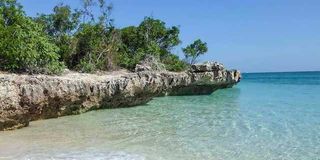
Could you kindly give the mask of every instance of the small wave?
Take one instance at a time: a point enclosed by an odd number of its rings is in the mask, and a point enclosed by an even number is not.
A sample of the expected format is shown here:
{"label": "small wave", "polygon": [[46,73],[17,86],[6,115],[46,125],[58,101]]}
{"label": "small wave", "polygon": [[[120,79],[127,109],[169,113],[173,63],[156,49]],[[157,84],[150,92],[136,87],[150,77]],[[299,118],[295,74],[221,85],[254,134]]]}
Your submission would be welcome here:
{"label": "small wave", "polygon": [[75,152],[55,153],[30,153],[19,157],[15,157],[12,159],[29,160],[145,160],[145,158],[139,155],[131,154],[124,152],[94,152],[83,151],[79,152]]}

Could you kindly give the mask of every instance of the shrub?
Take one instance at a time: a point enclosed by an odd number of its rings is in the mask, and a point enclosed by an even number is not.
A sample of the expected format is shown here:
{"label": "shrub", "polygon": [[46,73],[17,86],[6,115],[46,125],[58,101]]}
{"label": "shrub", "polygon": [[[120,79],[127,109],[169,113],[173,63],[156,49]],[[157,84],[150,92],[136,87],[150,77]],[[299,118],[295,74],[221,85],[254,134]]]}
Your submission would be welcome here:
{"label": "shrub", "polygon": [[179,28],[175,26],[171,27],[166,27],[165,23],[157,19],[154,19],[150,17],[146,17],[141,23],[138,27],[131,26],[121,29],[121,35],[122,45],[118,62],[120,66],[127,68],[131,70],[135,68],[136,64],[138,63],[150,55],[154,57],[159,59],[160,61],[168,66],[169,70],[176,71],[174,70],[180,71],[183,67],[183,62],[179,60],[179,58],[171,53],[171,49],[176,46],[180,43],[179,34]]}
{"label": "shrub", "polygon": [[41,14],[37,17],[33,19],[38,23],[42,24],[44,27],[44,32],[49,35],[51,39],[59,48],[60,61],[64,61],[68,66],[68,67],[72,67],[69,64],[71,54],[74,53],[75,47],[74,42],[75,44],[75,39],[73,38],[73,34],[78,28],[80,22],[79,17],[80,19],[81,14],[78,10],[72,11],[70,7],[71,6],[61,4],[58,5],[53,8],[53,13],[49,14]]}
{"label": "shrub", "polygon": [[[15,0],[0,0],[0,69],[18,72],[24,71],[31,73],[43,73],[52,74],[61,72],[65,63],[71,69],[73,69],[84,72],[93,72],[99,70],[111,70],[115,69],[119,66],[133,71],[136,65],[149,57],[154,57],[157,66],[165,66],[166,69],[172,71],[181,71],[186,69],[187,64],[179,59],[179,57],[171,53],[172,49],[180,44],[179,34],[180,32],[178,26],[167,27],[164,21],[150,17],[146,17],[138,26],[131,26],[121,29],[116,29],[113,25],[113,20],[109,17],[112,9],[112,5],[107,5],[105,0],[83,0],[83,8],[79,10],[73,10],[67,5],[60,4],[56,6],[51,14],[41,14],[37,17],[33,19],[26,16],[21,7]],[[196,42],[183,50],[187,59],[191,59],[191,64],[201,54],[206,53],[206,44]],[[93,14],[94,8],[97,4],[101,14]]]}
{"label": "shrub", "polygon": [[34,22],[32,19],[28,18],[22,10],[22,7],[14,0],[6,0],[0,2],[0,61],[1,59],[0,67],[1,69],[18,72],[40,73],[53,74],[58,73],[62,71],[64,65],[58,61],[59,57],[57,53],[59,49],[55,45],[50,43],[49,38],[42,32],[43,30],[42,26]]}
{"label": "shrub", "polygon": [[[94,0],[83,0],[83,9],[71,11],[70,7],[66,5],[59,5],[54,8],[54,13],[47,15],[42,15],[36,19],[37,21],[46,25],[46,32],[51,36],[55,43],[60,49],[61,60],[67,63],[68,67],[83,72],[93,72],[97,70],[110,70],[116,68],[114,64],[116,53],[120,44],[120,40],[118,38],[118,32],[112,25],[112,21],[109,17],[112,7],[111,5],[108,6],[104,0],[98,0],[98,3]],[[99,5],[100,14],[97,18],[92,12],[91,8],[97,5]],[[83,20],[80,24],[80,19],[81,15]],[[88,17],[90,21],[86,21]]]}
{"label": "shrub", "polygon": [[167,70],[172,71],[178,72],[186,70],[188,66],[185,62],[180,60],[178,56],[176,55],[171,54],[164,58],[163,62],[165,65]]}
{"label": "shrub", "polygon": [[98,23],[93,25],[89,24],[83,24],[78,31],[75,36],[77,40],[76,47],[76,51],[71,57],[71,66],[76,67],[74,68],[83,72],[92,72],[98,70],[109,70],[114,69],[114,57],[118,49],[118,45],[119,43],[117,37],[117,31],[111,28],[106,28]]}

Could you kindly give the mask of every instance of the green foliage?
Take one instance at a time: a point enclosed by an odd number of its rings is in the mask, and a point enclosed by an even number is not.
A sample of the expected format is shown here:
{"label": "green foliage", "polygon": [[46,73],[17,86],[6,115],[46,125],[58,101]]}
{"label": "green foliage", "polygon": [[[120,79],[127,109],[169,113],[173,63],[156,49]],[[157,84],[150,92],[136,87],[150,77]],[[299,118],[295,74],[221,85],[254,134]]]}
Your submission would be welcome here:
{"label": "green foliage", "polygon": [[147,47],[153,44],[157,46],[160,50],[156,50],[154,54],[158,55],[157,54],[158,51],[159,56],[165,56],[171,53],[169,52],[172,48],[180,43],[179,34],[179,28],[175,26],[168,28],[166,28],[165,23],[157,19],[154,19],[150,17],[148,17],[144,19],[144,20],[138,27],[138,36],[142,42],[142,47],[148,48]]}
{"label": "green foliage", "polygon": [[[91,8],[95,4],[93,0],[84,0],[84,6],[81,12],[83,16],[83,22],[78,30],[73,37],[76,39],[76,51],[72,55],[70,61],[70,65],[74,68],[83,72],[93,72],[97,70],[112,70],[116,68],[114,64],[115,58],[117,55],[118,50],[121,44],[121,42],[118,31],[113,26],[112,21],[109,17],[112,7],[111,5],[108,6],[104,0],[99,0],[98,2],[101,14],[97,18],[93,16]],[[91,21],[87,22],[86,17],[90,16],[90,20]]]}
{"label": "green foliage", "polygon": [[[69,68],[84,72],[94,72],[98,70],[111,70],[115,69],[119,66],[130,70],[134,69],[136,65],[149,57],[153,57],[151,62],[156,62],[156,65],[165,67],[170,71],[182,71],[186,69],[187,64],[180,60],[178,56],[172,54],[172,49],[180,44],[179,34],[180,32],[178,26],[167,27],[163,21],[149,17],[147,17],[137,26],[131,26],[121,29],[116,29],[113,25],[113,19],[110,19],[112,5],[107,5],[106,0],[83,0],[83,5],[82,9],[72,10],[70,6],[61,4],[56,6],[51,14],[40,14],[33,19],[26,16],[21,7],[15,0],[0,0],[0,69],[15,71],[26,71],[32,73],[46,73],[50,74],[62,72],[61,71],[66,63]],[[206,44],[201,42],[196,42],[184,49],[187,58],[191,58],[192,63],[200,55],[207,51]],[[99,6],[100,14],[93,13]]]}
{"label": "green foliage", "polygon": [[168,28],[166,27],[165,23],[157,19],[155,19],[148,17],[137,27],[131,26],[121,29],[121,33],[122,47],[120,52],[120,56],[119,65],[126,68],[133,69],[135,65],[144,59],[147,55],[151,55],[157,58],[162,62],[169,62],[168,57],[170,57],[172,48],[180,44],[179,33],[179,28],[175,26]]}
{"label": "green foliage", "polygon": [[78,11],[72,11],[70,7],[71,6],[60,4],[56,6],[55,6],[52,14],[47,14],[49,15],[42,14],[35,18],[35,21],[45,26],[44,30],[51,38],[54,43],[60,48],[59,52],[58,52],[60,56],[60,60],[65,62],[65,63],[69,65],[69,59],[71,55],[74,51],[75,50],[74,41],[75,41],[72,36],[73,32],[78,28],[80,20],[79,19],[81,15],[82,14]]}
{"label": "green foliage", "polygon": [[71,64],[77,68],[75,69],[77,69],[84,72],[92,72],[96,70],[104,70],[107,68],[108,64],[108,55],[110,55],[108,43],[109,31],[104,28],[103,26],[96,24],[97,25],[83,24],[78,31],[75,36],[77,40],[76,51],[76,53],[72,55]]}
{"label": "green foliage", "polygon": [[[53,13],[46,15],[42,14],[35,19],[37,22],[45,25],[45,32],[50,36],[53,41],[60,49],[61,61],[63,61],[67,64],[69,68],[78,70],[84,72],[93,72],[97,70],[106,70],[115,68],[112,61],[119,44],[115,44],[117,41],[117,33],[112,25],[112,21],[109,17],[112,7],[111,5],[108,6],[104,0],[93,0],[83,0],[83,9],[71,11],[73,10],[67,5],[60,4],[53,8]],[[96,18],[92,12],[94,10],[91,9],[97,5],[99,5],[100,13]],[[81,16],[82,18],[82,22],[80,22]]]}
{"label": "green foliage", "polygon": [[58,49],[55,45],[50,43],[49,39],[42,31],[42,26],[36,23],[26,16],[21,7],[15,0],[1,0],[0,5],[0,68],[5,70],[14,71],[23,71],[31,73],[45,73],[49,74],[58,73],[63,69],[63,63],[58,62],[59,56],[57,53]]}
{"label": "green foliage", "polygon": [[165,65],[167,70],[171,71],[175,71],[178,72],[186,70],[188,65],[183,61],[180,60],[178,56],[172,54],[168,55],[168,56],[164,58],[163,62]]}
{"label": "green foliage", "polygon": [[185,48],[182,49],[185,55],[185,57],[189,63],[189,64],[193,64],[196,63],[197,58],[201,55],[205,54],[208,50],[207,45],[207,43],[203,42],[199,39],[193,42],[193,43],[189,45]]}
{"label": "green foliage", "polygon": [[35,18],[35,21],[44,25],[45,27],[45,31],[51,36],[57,36],[65,34],[70,35],[71,35],[74,30],[78,27],[79,23],[79,18],[81,14],[80,12],[76,11],[73,12],[70,7],[71,6],[60,4],[56,6],[55,6],[52,14],[47,14],[49,15],[44,14],[40,14],[39,16]]}
{"label": "green foliage", "polygon": [[[74,36],[76,40],[76,51],[72,55],[70,61],[70,65],[74,68],[83,72],[93,72],[99,70],[112,70],[116,68],[114,62],[116,58],[121,42],[119,35],[119,31],[114,28],[112,22],[114,21],[108,16],[111,14],[112,6],[106,4],[105,0],[99,0],[96,4],[94,0],[83,0],[83,8],[81,11],[83,18],[82,24]],[[92,8],[97,4],[100,10],[100,14],[96,18],[92,12]],[[90,17],[89,21],[87,21],[87,17]]]}

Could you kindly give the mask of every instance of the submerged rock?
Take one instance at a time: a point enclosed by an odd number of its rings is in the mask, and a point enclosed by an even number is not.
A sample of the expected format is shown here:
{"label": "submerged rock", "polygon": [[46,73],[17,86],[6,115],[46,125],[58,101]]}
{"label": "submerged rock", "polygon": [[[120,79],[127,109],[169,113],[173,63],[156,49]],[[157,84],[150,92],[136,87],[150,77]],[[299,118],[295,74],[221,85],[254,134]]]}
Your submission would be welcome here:
{"label": "submerged rock", "polygon": [[187,95],[210,94],[215,90],[221,88],[231,87],[240,80],[240,72],[235,70],[228,71],[219,65],[206,64],[206,69],[197,66],[195,70],[180,73],[170,72],[162,72],[140,71],[136,73],[111,73],[107,75],[101,75],[77,73],[68,73],[62,76],[32,75],[0,74],[0,130],[9,130],[27,126],[30,121],[35,120],[53,118],[69,115],[78,114],[92,110],[104,108],[128,107],[146,103],[154,97],[164,95]]}

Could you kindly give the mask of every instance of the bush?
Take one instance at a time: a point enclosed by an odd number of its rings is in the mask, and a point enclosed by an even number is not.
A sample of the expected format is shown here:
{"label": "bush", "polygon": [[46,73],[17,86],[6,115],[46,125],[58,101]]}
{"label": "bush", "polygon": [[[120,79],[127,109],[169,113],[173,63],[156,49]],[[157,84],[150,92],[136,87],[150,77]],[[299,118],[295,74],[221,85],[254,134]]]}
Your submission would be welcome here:
{"label": "bush", "polygon": [[69,64],[70,57],[72,53],[74,53],[75,48],[73,34],[78,28],[80,22],[79,17],[80,19],[81,14],[78,10],[72,11],[70,6],[61,4],[58,5],[53,8],[53,13],[49,14],[41,14],[37,17],[33,19],[40,24],[44,26],[44,32],[49,35],[54,44],[58,46],[60,50],[59,50],[58,54],[60,55],[60,61],[64,61],[67,65]]}
{"label": "bush", "polygon": [[[79,10],[74,10],[72,11],[70,6],[61,4],[55,6],[52,14],[41,14],[35,18],[35,21],[45,26],[44,32],[45,32],[50,36],[52,41],[60,48],[59,55],[61,56],[60,60],[65,62],[69,68],[84,72],[93,72],[97,70],[110,70],[116,68],[113,63],[118,48],[119,42],[117,36],[117,30],[112,25],[112,20],[108,18],[112,8],[112,6],[108,6],[104,0],[85,0],[83,3],[83,8]],[[92,13],[93,9],[90,7],[95,7],[97,4],[101,13],[97,17]],[[80,22],[80,17],[82,17],[82,22]]]}
{"label": "bush", "polygon": [[14,0],[7,0],[0,3],[0,61],[1,59],[0,68],[2,69],[17,72],[40,73],[53,74],[61,72],[64,66],[63,63],[58,62],[59,56],[57,53],[59,51],[58,47],[50,43],[49,38],[42,32],[43,30],[42,26],[34,22],[32,19],[28,18],[22,10],[22,7]]}
{"label": "bush", "polygon": [[[163,66],[170,71],[182,71],[186,69],[187,64],[179,59],[179,57],[171,53],[172,49],[180,44],[179,33],[179,29],[177,26],[167,27],[165,22],[151,17],[147,17],[141,22],[139,26],[131,26],[121,29],[115,29],[113,25],[113,20],[109,17],[112,9],[112,5],[107,5],[105,0],[84,0],[83,8],[79,10],[71,10],[70,6],[61,4],[56,6],[51,14],[41,14],[37,17],[33,19],[26,16],[21,7],[15,0],[0,0],[0,69],[17,72],[41,73],[52,74],[61,72],[65,63],[69,68],[84,72],[93,72],[99,70],[111,70],[115,69],[119,66],[133,71],[137,64],[150,57],[154,57],[157,66]],[[194,60],[204,52],[202,44],[194,44],[184,49],[187,58]],[[97,4],[101,14],[93,14],[94,8]]]}
{"label": "bush", "polygon": [[178,72],[186,70],[188,66],[185,62],[180,60],[178,56],[171,54],[164,58],[163,62],[165,65],[167,70],[172,71]]}
{"label": "bush", "polygon": [[114,64],[114,57],[118,49],[118,45],[119,43],[117,37],[117,31],[111,28],[107,28],[102,25],[98,24],[90,25],[92,24],[83,24],[80,28],[78,32],[76,33],[75,37],[77,41],[76,46],[76,51],[71,57],[71,66],[73,66],[78,70],[84,72],[93,72],[97,70],[110,70],[115,68]]}
{"label": "bush", "polygon": [[140,50],[135,53],[134,54],[130,52],[126,52],[124,51],[120,52],[118,56],[116,61],[119,66],[127,69],[133,71],[135,68],[136,64],[137,64],[143,60],[145,56],[145,54],[144,52]]}
{"label": "bush", "polygon": [[177,71],[183,70],[183,62],[179,58],[171,53],[171,49],[176,46],[180,43],[179,34],[179,28],[175,26],[171,27],[166,27],[165,23],[157,19],[154,19],[150,17],[146,17],[141,23],[138,27],[131,26],[121,29],[121,35],[122,45],[118,62],[120,66],[133,70],[137,64],[148,56],[152,56],[158,59],[167,66],[168,70]]}

